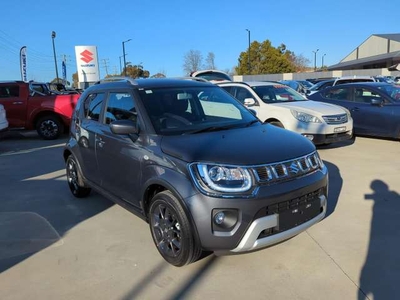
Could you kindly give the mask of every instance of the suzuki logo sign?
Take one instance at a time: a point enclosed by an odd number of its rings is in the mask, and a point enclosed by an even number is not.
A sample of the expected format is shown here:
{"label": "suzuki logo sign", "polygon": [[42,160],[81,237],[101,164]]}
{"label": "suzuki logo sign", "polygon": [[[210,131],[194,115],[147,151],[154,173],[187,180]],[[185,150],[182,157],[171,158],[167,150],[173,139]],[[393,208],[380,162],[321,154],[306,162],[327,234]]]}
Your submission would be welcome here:
{"label": "suzuki logo sign", "polygon": [[81,60],[87,63],[91,62],[93,59],[93,53],[87,50],[84,51],[80,53],[81,57],[82,55]]}

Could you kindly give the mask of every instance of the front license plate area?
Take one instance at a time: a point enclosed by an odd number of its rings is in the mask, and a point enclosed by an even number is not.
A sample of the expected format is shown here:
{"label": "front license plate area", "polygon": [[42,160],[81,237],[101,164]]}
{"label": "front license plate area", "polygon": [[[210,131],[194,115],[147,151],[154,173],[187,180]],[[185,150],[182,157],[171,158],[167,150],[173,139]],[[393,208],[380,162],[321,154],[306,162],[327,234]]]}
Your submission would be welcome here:
{"label": "front license plate area", "polygon": [[310,220],[315,217],[320,213],[321,207],[320,202],[318,197],[309,202],[303,203],[304,204],[299,204],[284,211],[279,213],[279,232],[284,231],[292,228],[302,224]]}
{"label": "front license plate area", "polygon": [[346,131],[346,127],[344,126],[340,126],[342,127],[338,127],[334,128],[334,132],[337,133],[345,132]]}

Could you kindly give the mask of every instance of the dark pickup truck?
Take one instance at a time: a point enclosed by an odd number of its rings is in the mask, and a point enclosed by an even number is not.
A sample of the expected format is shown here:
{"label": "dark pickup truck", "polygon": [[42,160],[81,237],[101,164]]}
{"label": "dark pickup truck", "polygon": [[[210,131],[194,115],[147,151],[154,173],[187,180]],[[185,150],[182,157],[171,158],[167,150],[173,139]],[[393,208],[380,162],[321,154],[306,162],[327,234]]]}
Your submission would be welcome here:
{"label": "dark pickup truck", "polygon": [[70,124],[72,114],[80,95],[79,94],[63,95],[47,95],[33,91],[30,87],[29,83],[21,81],[9,81],[7,82],[0,82],[0,102],[4,107],[6,111],[10,129],[27,129],[29,130],[36,129],[39,135],[45,139],[57,139],[63,132],[67,130]]}

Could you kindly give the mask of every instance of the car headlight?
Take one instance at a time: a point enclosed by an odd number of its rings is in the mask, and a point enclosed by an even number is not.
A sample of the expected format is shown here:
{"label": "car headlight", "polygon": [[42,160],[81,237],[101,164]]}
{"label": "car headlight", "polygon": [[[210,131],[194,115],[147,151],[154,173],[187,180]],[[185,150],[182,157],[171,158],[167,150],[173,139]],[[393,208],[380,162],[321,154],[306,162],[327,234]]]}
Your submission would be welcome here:
{"label": "car headlight", "polygon": [[204,192],[208,194],[213,191],[227,193],[244,193],[248,191],[252,188],[253,179],[248,169],[244,167],[213,164],[194,163],[190,166],[192,175],[197,186]]}
{"label": "car headlight", "polygon": [[311,123],[322,123],[320,119],[318,117],[302,112],[294,110],[291,110],[292,115],[298,120],[302,122]]}
{"label": "car headlight", "polygon": [[346,108],[343,107],[343,108],[345,111],[347,115],[348,120],[352,119],[351,118],[351,114],[350,111]]}

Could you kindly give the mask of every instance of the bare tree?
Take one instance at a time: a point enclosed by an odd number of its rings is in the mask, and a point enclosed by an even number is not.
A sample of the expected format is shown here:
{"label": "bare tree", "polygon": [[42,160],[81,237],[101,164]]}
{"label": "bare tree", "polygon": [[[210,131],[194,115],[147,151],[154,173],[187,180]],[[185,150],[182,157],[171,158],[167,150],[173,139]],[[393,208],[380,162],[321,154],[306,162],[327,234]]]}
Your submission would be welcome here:
{"label": "bare tree", "polygon": [[183,69],[185,73],[185,74],[189,74],[192,72],[199,71],[197,70],[201,69],[202,63],[203,58],[201,52],[197,50],[190,50],[189,52],[185,54],[184,59]]}
{"label": "bare tree", "polygon": [[213,70],[217,69],[216,65],[215,64],[215,54],[213,52],[209,52],[207,56],[206,61],[204,68],[207,69],[213,69]]}

